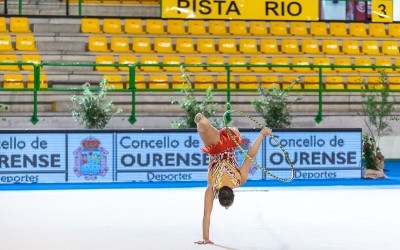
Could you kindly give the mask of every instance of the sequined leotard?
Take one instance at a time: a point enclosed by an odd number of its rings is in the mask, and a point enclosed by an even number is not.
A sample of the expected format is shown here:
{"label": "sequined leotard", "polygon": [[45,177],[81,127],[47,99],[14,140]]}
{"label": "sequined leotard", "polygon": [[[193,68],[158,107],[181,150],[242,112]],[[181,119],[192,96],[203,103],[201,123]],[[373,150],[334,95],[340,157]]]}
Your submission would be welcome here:
{"label": "sequined leotard", "polygon": [[[235,154],[235,150],[237,146],[235,142],[230,137],[226,128],[222,128],[224,129],[219,130],[220,140],[218,144],[208,147],[202,148],[202,151],[209,154],[210,158],[210,163],[208,169],[208,185],[212,186],[213,192],[216,199],[218,196],[218,191],[222,186],[227,186],[233,189],[241,185],[241,175],[239,170],[239,166]],[[240,143],[241,139],[239,136],[232,132],[236,140]]]}

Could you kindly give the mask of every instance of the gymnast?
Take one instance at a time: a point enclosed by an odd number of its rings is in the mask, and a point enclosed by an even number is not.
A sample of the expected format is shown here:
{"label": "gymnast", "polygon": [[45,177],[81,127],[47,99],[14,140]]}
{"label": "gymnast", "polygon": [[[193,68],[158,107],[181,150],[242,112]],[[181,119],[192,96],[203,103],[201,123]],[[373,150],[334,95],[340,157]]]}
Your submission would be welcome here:
{"label": "gymnast", "polygon": [[[239,144],[242,139],[239,130],[234,127],[228,127],[232,134],[230,135],[226,127],[219,130],[215,128],[205,116],[200,113],[195,116],[195,121],[197,125],[197,131],[204,144],[202,151],[209,154],[210,160],[208,171],[208,184],[205,192],[204,203],[203,228],[203,240],[195,242],[195,244],[214,244],[209,238],[210,219],[214,200],[218,198],[221,205],[227,209],[233,204],[234,198],[234,193],[232,189],[241,186],[247,181],[248,175],[252,161],[247,156],[239,168],[235,153],[237,146],[234,140],[232,140],[231,135]],[[272,135],[272,129],[265,127],[261,129],[257,138],[247,152],[248,156],[254,159],[258,152],[261,144],[265,136]]]}

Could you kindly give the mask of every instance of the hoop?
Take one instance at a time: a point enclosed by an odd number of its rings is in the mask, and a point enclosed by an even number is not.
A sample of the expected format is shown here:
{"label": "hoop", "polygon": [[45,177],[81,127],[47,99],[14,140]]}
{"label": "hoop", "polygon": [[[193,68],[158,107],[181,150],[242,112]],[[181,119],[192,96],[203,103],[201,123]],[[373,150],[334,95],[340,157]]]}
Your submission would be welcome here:
{"label": "hoop", "polygon": [[247,158],[249,158],[254,165],[273,178],[283,182],[291,182],[294,178],[295,171],[292,162],[291,162],[287,152],[275,136],[271,135],[269,136],[273,139],[284,154],[287,161],[290,166],[292,173],[291,172],[291,177],[287,179],[286,178],[282,178],[273,174],[270,172],[265,168],[261,166],[251,157],[245,151],[234,137],[231,131],[228,126],[228,123],[226,117],[229,113],[233,113],[234,112],[239,114],[249,119],[259,126],[261,129],[265,126],[253,118],[239,110],[228,110],[224,113],[223,118],[223,123],[228,132],[228,134],[238,147],[243,155]]}

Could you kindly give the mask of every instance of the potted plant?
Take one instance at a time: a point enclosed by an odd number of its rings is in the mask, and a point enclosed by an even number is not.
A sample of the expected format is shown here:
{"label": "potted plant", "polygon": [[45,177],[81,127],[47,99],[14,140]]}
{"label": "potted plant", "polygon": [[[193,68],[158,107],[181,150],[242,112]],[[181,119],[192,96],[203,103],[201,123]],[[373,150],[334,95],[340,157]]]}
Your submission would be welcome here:
{"label": "potted plant", "polygon": [[72,101],[73,105],[71,113],[74,120],[83,125],[88,129],[104,129],[108,124],[112,117],[122,112],[122,108],[115,109],[113,102],[109,100],[107,95],[109,90],[112,89],[112,86],[108,86],[106,78],[99,83],[99,88],[91,88],[91,85],[88,83],[83,84],[82,89],[81,95],[71,95],[70,100]]}
{"label": "potted plant", "polygon": [[[7,111],[9,107],[7,106],[9,105],[1,104],[0,102],[0,112],[2,112]],[[6,119],[3,115],[2,120],[4,121]]]}

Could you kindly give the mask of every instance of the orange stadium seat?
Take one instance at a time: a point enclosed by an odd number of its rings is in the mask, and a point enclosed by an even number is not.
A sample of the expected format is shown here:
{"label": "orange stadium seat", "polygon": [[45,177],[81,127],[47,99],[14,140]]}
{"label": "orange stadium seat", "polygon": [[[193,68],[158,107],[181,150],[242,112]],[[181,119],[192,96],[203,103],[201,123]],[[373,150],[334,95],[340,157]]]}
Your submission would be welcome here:
{"label": "orange stadium seat", "polygon": [[214,85],[213,76],[205,75],[196,75],[194,78],[194,85],[195,89],[205,89],[209,88],[214,89]]}
{"label": "orange stadium seat", "polygon": [[[37,54],[23,54],[21,57],[22,60],[20,61],[27,63],[32,63],[37,64],[41,63],[41,56]],[[31,65],[23,65],[20,67],[24,70],[34,70],[34,67]]]}
{"label": "orange stadium seat", "polygon": [[358,40],[343,40],[342,43],[342,50],[344,54],[349,55],[360,55],[360,48]]}
{"label": "orange stadium seat", "polygon": [[177,35],[183,35],[187,34],[187,33],[185,25],[184,20],[172,19],[168,19],[167,22],[167,32],[168,34]]}
{"label": "orange stadium seat", "polygon": [[[139,61],[137,61],[137,57],[133,55],[120,55],[118,61],[119,64],[135,64]],[[129,67],[127,66],[120,66],[117,68],[121,71],[129,71]],[[135,70],[138,70],[137,66]]]}
{"label": "orange stadium seat", "polygon": [[254,54],[259,53],[256,39],[252,38],[241,38],[239,41],[239,51],[244,54]]}
{"label": "orange stadium seat", "polygon": [[176,51],[179,53],[184,53],[182,54],[188,53],[186,54],[195,53],[194,47],[194,43],[192,38],[177,38],[175,43],[176,45]]}
{"label": "orange stadium seat", "polygon": [[[48,88],[49,86],[48,87],[47,75],[43,74],[40,74],[39,84],[39,88]],[[29,74],[28,76],[27,74],[27,88],[34,88],[34,76],[33,74]]]}
{"label": "orange stadium seat", "polygon": [[114,36],[115,37],[111,37],[111,40],[110,45],[111,51],[119,53],[127,53],[132,52],[132,51],[130,47],[130,43],[128,37]]}
{"label": "orange stadium seat", "polygon": [[[162,71],[161,67],[159,65],[156,64],[161,64],[157,55],[142,55],[140,58],[140,64],[148,64],[144,66],[140,66],[140,70],[147,72],[158,72]],[[158,66],[151,66],[153,65],[157,65]]]}
{"label": "orange stadium seat", "polygon": [[[105,64],[105,65],[109,64],[113,64],[115,63],[114,58],[112,55],[97,55],[95,61],[96,64]],[[95,66],[96,71],[104,72],[108,72],[117,71],[117,68],[114,66]]]}
{"label": "orange stadium seat", "polygon": [[8,31],[6,19],[5,17],[0,17],[0,33],[7,33]]}
{"label": "orange stadium seat", "polygon": [[242,56],[230,56],[228,59],[228,64],[230,64],[232,66],[242,66],[240,67],[230,67],[231,71],[234,72],[248,72],[249,70],[247,66],[243,66],[247,64],[247,62],[246,57]]}
{"label": "orange stadium seat", "polygon": [[250,21],[250,25],[249,30],[250,34],[257,36],[264,36],[268,35],[267,27],[266,22],[267,21]]}
{"label": "orange stadium seat", "polygon": [[203,54],[213,54],[217,53],[216,48],[215,42],[213,38],[198,38],[197,41],[197,52]]}
{"label": "orange stadium seat", "polygon": [[346,83],[347,89],[359,90],[362,89],[362,86],[364,82],[364,77],[360,76],[347,76],[347,81]]}
{"label": "orange stadium seat", "polygon": [[389,23],[388,26],[388,34],[390,37],[399,38],[400,38],[400,23]]}
{"label": "orange stadium seat", "polygon": [[325,39],[323,40],[322,41],[322,51],[324,54],[331,55],[336,55],[341,54],[339,44],[337,40]]}
{"label": "orange stadium seat", "polygon": [[[285,57],[273,57],[271,60],[271,64],[274,65],[288,65],[290,66],[291,64],[289,60],[289,58]],[[287,72],[291,72],[291,67],[277,67],[271,66],[272,71],[276,72],[280,72],[284,73]]]}
{"label": "orange stadium seat", "polygon": [[362,43],[362,52],[366,55],[381,55],[380,49],[378,41],[374,40],[363,40]]}
{"label": "orange stadium seat", "polygon": [[286,54],[299,54],[300,52],[300,50],[297,39],[282,39],[281,44],[281,51]]}
{"label": "orange stadium seat", "polygon": [[274,36],[285,36],[290,35],[288,32],[286,21],[271,21],[270,24],[270,34]]}
{"label": "orange stadium seat", "polygon": [[109,34],[121,34],[122,32],[121,20],[118,17],[117,19],[111,18],[107,18],[103,19],[103,32]]}
{"label": "orange stadium seat", "polygon": [[30,27],[29,26],[29,21],[27,17],[10,17],[9,21],[10,23],[10,31],[16,33],[30,33],[31,31]]}
{"label": "orange stadium seat", "polygon": [[141,19],[125,19],[124,24],[124,32],[128,34],[144,34],[143,26],[142,21]]}
{"label": "orange stadium seat", "polygon": [[257,89],[258,85],[258,81],[256,76],[252,75],[240,75],[239,77],[238,86],[239,84],[239,89],[244,89],[253,90]]}
{"label": "orange stadium seat", "polygon": [[14,51],[14,50],[11,37],[10,35],[0,35],[0,51]]}
{"label": "orange stadium seat", "polygon": [[294,57],[292,60],[292,65],[295,66],[310,66],[308,67],[293,67],[293,70],[296,72],[306,73],[310,73],[314,72],[311,66],[310,59],[311,58],[305,57]]}
{"label": "orange stadium seat", "polygon": [[88,50],[92,52],[109,52],[107,37],[103,36],[90,36],[88,39]]}
{"label": "orange stadium seat", "polygon": [[[357,66],[372,66],[372,63],[370,58],[364,57],[356,57],[354,60],[354,65]],[[360,72],[367,73],[371,73],[375,72],[374,68],[355,68],[355,71]]]}
{"label": "orange stadium seat", "polygon": [[[333,67],[336,72],[341,73],[348,73],[353,72],[353,69],[351,59],[348,57],[335,57],[334,60]],[[336,67],[334,66],[347,66],[342,68]]]}
{"label": "orange stadium seat", "polygon": [[[184,64],[193,65],[199,64],[203,64],[203,58],[200,56],[185,56],[184,59]],[[190,72],[200,72],[204,71],[204,67],[202,66],[185,66],[185,69]]]}
{"label": "orange stadium seat", "polygon": [[223,56],[208,56],[206,59],[206,64],[211,65],[217,65],[217,66],[221,65],[221,67],[213,67],[207,67],[207,70],[211,72],[225,72],[225,67],[222,67],[223,66],[225,65],[225,60]]}
{"label": "orange stadium seat", "polygon": [[218,50],[220,53],[227,54],[234,54],[238,53],[236,41],[236,39],[232,38],[220,38],[218,42]]}
{"label": "orange stadium seat", "polygon": [[387,35],[385,25],[384,23],[369,23],[369,27],[368,30],[369,36],[376,37],[387,37]]}
{"label": "orange stadium seat", "polygon": [[107,74],[106,76],[105,74],[103,78],[107,81],[107,84],[105,84],[109,87],[112,87],[114,89],[124,89],[124,82],[122,80],[122,75],[116,74],[112,74],[114,75]]}
{"label": "orange stadium seat", "polygon": [[302,85],[301,82],[296,82],[297,79],[298,81],[298,76],[288,75],[284,75],[282,79],[282,88],[285,89],[290,89],[288,88],[297,89],[302,89]]}
{"label": "orange stadium seat", "polygon": [[344,89],[344,84],[343,77],[341,76],[327,76],[325,80],[325,88],[328,89],[333,90],[337,90]]}
{"label": "orange stadium seat", "polygon": [[280,54],[278,43],[276,39],[261,39],[260,44],[260,52],[268,55],[271,54]]}
{"label": "orange stadium seat", "polygon": [[342,22],[331,22],[330,25],[329,34],[333,36],[342,37],[348,36],[348,33],[346,23]]}
{"label": "orange stadium seat", "polygon": [[226,24],[225,20],[209,20],[208,24],[209,32],[212,35],[219,35],[217,36],[224,35],[229,35],[229,32],[228,34]]}
{"label": "orange stadium seat", "polygon": [[157,37],[155,38],[154,39],[154,51],[158,53],[174,53],[173,47],[173,43],[171,38],[169,37]]}
{"label": "orange stadium seat", "polygon": [[399,56],[399,49],[398,42],[397,40],[391,41],[393,40],[386,40],[382,41],[382,54],[392,56]]}
{"label": "orange stadium seat", "polygon": [[150,75],[149,78],[149,89],[168,89],[170,88],[169,83],[168,76],[166,75]]}
{"label": "orange stadium seat", "polygon": [[319,77],[317,76],[304,76],[304,80],[303,85],[304,83],[304,89],[314,90],[319,89]]}
{"label": "orange stadium seat", "polygon": [[158,35],[165,34],[165,31],[163,21],[162,19],[147,19],[146,22],[146,26],[145,24],[146,29],[146,33],[151,34],[156,34]]}
{"label": "orange stadium seat", "polygon": [[247,26],[246,21],[240,20],[233,20],[229,21],[229,33],[233,35],[248,35]]}
{"label": "orange stadium seat", "polygon": [[133,52],[142,53],[149,53],[153,52],[152,48],[151,39],[148,37],[136,37],[132,38],[132,50]]}
{"label": "orange stadium seat", "polygon": [[163,57],[163,61],[164,67],[163,65],[163,70],[169,72],[180,72],[180,66],[164,66],[167,65],[179,65],[183,62],[182,61],[180,56],[170,55],[172,56],[165,56]]}
{"label": "orange stadium seat", "polygon": [[319,45],[319,41],[316,39],[303,39],[301,43],[301,49],[304,54],[321,54],[320,46]]}
{"label": "orange stadium seat", "polygon": [[[0,55],[0,62],[3,63],[16,63],[20,60],[18,60],[18,56],[15,54],[6,54],[4,55]],[[6,65],[0,64],[0,71],[19,71],[20,69],[20,68],[17,64],[13,65]]]}
{"label": "orange stadium seat", "polygon": [[254,67],[250,66],[251,71],[256,72],[271,72],[271,70],[268,65],[268,58],[264,56],[251,56],[250,59],[250,64],[252,65],[256,65],[261,67]]}
{"label": "orange stadium seat", "polygon": [[203,20],[188,20],[188,33],[192,35],[208,35],[207,30],[206,32],[206,28],[205,21]]}
{"label": "orange stadium seat", "polygon": [[84,33],[93,33],[95,34],[102,33],[101,29],[100,28],[100,23],[98,18],[82,18],[81,21],[81,31]]}
{"label": "orange stadium seat", "polygon": [[310,34],[313,36],[320,37],[324,36],[328,36],[328,34],[327,27],[325,22],[310,22]]}
{"label": "orange stadium seat", "polygon": [[291,21],[290,24],[290,34],[293,36],[307,36],[309,35],[308,31],[307,24],[306,22],[295,21]]}
{"label": "orange stadium seat", "polygon": [[349,35],[355,37],[366,37],[368,36],[367,31],[367,27],[365,23],[359,22],[351,22],[349,25]]}
{"label": "orange stadium seat", "polygon": [[261,84],[263,88],[265,88],[270,89],[275,87],[276,88],[280,88],[280,86],[279,77],[276,75],[262,75],[261,78]]}
{"label": "orange stadium seat", "polygon": [[3,88],[13,88],[20,89],[24,88],[24,84],[23,75],[21,74],[4,74],[3,81]]}
{"label": "orange stadium seat", "polygon": [[17,35],[16,38],[16,49],[20,51],[37,51],[34,35]]}

